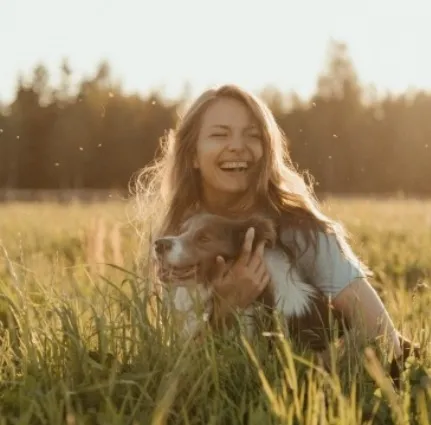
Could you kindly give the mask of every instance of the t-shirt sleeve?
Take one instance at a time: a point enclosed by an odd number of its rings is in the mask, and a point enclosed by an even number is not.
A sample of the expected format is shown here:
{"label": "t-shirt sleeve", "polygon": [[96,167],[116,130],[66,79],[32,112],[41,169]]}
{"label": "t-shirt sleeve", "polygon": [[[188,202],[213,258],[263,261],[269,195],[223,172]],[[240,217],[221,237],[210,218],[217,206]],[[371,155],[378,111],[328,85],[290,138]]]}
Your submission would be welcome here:
{"label": "t-shirt sleeve", "polygon": [[311,243],[306,247],[305,239],[301,232],[290,229],[283,232],[281,236],[281,242],[289,248],[289,244],[295,243],[300,251],[297,264],[300,272],[309,282],[318,288],[327,296],[333,298],[352,281],[358,278],[366,278],[369,272],[353,252],[348,242],[343,238],[340,242],[335,235],[322,232],[318,232],[316,236],[316,244]]}

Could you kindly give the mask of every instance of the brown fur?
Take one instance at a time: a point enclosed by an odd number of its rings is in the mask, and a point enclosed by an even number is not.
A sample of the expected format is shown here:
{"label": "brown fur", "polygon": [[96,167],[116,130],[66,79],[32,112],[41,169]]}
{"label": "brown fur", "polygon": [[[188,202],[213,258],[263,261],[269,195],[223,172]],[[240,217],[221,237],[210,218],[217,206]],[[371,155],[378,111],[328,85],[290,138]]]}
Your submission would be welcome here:
{"label": "brown fur", "polygon": [[[255,236],[252,249],[254,250],[260,242],[265,241],[268,246],[274,246],[276,239],[276,230],[272,221],[264,217],[257,215],[241,220],[232,219],[210,214],[197,214],[185,221],[179,231],[179,235],[174,237],[180,239],[187,253],[187,258],[182,259],[181,263],[176,268],[183,268],[196,266],[197,278],[200,282],[208,284],[214,276],[216,264],[216,256],[221,255],[227,263],[233,263],[240,253],[246,232],[252,226],[255,230]],[[167,250],[157,255],[162,267],[169,268],[166,259]],[[173,239],[173,235],[155,240],[156,250],[158,245]],[[174,276],[181,279],[182,275],[176,274],[174,269]]]}
{"label": "brown fur", "polygon": [[[246,232],[252,226],[255,230],[255,236],[252,250],[260,243],[265,240],[267,246],[274,247],[277,242],[277,230],[273,221],[261,215],[256,214],[248,218],[242,219],[232,219],[210,214],[198,214],[187,219],[181,227],[177,238],[181,238],[181,243],[188,255],[180,265],[182,267],[196,267],[196,280],[205,284],[210,284],[215,272],[216,258],[219,254],[224,257],[228,264],[232,264],[238,257],[241,251]],[[315,350],[323,350],[326,346],[326,342],[330,337],[331,318],[338,321],[342,318],[336,311],[332,309],[327,299],[322,292],[315,288],[316,294],[310,313],[300,317],[290,317],[288,321],[289,332],[292,338],[302,346],[311,348]],[[275,308],[274,286],[270,283],[256,300],[263,305],[267,312],[271,312]],[[158,259],[166,269],[170,269],[165,257],[169,250],[158,253]],[[179,280],[182,280],[181,272],[174,268],[170,275]],[[168,237],[157,240],[155,245],[168,241],[174,237]],[[266,327],[269,324],[265,321]]]}

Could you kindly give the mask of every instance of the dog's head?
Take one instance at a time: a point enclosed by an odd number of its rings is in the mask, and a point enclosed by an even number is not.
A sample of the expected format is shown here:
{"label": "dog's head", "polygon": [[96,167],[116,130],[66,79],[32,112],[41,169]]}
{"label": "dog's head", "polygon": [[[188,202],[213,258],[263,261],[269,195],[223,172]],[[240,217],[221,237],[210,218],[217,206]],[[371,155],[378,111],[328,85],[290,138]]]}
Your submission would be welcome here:
{"label": "dog's head", "polygon": [[210,280],[217,256],[221,255],[228,261],[234,261],[239,255],[243,245],[246,232],[252,226],[255,231],[253,249],[261,242],[265,241],[267,246],[273,246],[276,239],[276,231],[275,226],[271,220],[258,214],[246,219],[231,219],[209,214],[198,214],[189,218],[182,226],[177,236],[168,236],[155,240],[153,247],[153,253],[164,271],[163,276],[174,282],[180,283],[194,279],[204,282]]}

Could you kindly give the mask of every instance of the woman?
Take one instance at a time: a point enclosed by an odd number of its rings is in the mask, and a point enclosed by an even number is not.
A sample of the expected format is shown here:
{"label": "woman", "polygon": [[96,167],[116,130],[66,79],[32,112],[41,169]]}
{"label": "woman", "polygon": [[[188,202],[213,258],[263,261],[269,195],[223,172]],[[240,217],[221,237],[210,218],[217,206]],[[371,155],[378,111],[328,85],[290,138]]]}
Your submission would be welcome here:
{"label": "woman", "polygon": [[[281,223],[281,239],[288,249],[296,265],[312,284],[318,287],[331,299],[334,306],[368,338],[374,338],[386,332],[397,358],[403,355],[402,340],[381,300],[368,281],[366,271],[348,245],[341,226],[323,213],[303,178],[295,169],[288,154],[284,137],[268,107],[258,98],[234,85],[226,85],[205,92],[194,102],[180,121],[176,130],[166,138],[161,159],[152,167],[143,171],[139,198],[144,208],[143,213],[157,226],[152,229],[158,236],[175,233],[188,213],[195,211],[206,211],[224,216],[241,217],[258,211],[272,216]],[[226,271],[223,259],[218,257],[219,273],[214,285],[218,297],[214,299],[211,322],[216,325],[225,321],[229,316],[232,307],[245,308],[256,299],[268,283],[269,278],[262,259],[263,245],[251,252],[254,231],[250,230],[246,235],[241,257],[231,270]]]}

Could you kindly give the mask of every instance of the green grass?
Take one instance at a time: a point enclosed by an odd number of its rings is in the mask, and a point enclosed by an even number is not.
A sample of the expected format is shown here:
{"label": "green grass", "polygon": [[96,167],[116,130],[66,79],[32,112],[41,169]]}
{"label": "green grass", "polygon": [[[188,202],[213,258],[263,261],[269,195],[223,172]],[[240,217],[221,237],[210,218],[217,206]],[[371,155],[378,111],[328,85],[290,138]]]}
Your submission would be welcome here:
{"label": "green grass", "polygon": [[[128,219],[128,209],[122,203],[101,203],[92,205],[8,204],[0,206],[0,281],[2,298],[0,304],[5,329],[0,331],[0,424],[263,424],[324,424],[405,423],[431,424],[431,389],[425,376],[431,367],[430,353],[425,350],[421,359],[407,361],[401,390],[395,394],[384,378],[389,360],[382,341],[374,343],[371,352],[354,344],[347,351],[334,352],[332,372],[327,373],[307,356],[280,339],[270,352],[261,335],[249,343],[236,334],[228,340],[208,336],[202,344],[180,343],[171,332],[168,319],[163,311],[164,328],[149,321],[148,278],[137,266],[138,238]],[[329,199],[324,208],[344,222],[351,235],[354,248],[375,274],[374,282],[398,328],[408,337],[429,346],[431,293],[419,285],[431,282],[431,202],[396,200],[351,200]],[[123,270],[107,265],[111,263],[120,266]]]}

